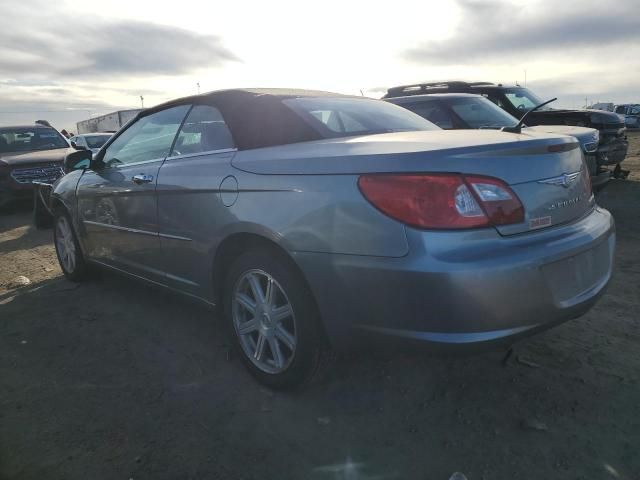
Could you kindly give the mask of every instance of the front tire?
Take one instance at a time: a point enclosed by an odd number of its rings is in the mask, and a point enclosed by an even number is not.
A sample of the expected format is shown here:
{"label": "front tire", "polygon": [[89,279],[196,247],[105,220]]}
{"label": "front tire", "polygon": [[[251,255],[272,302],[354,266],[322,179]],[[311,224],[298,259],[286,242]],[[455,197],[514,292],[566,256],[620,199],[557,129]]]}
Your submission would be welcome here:
{"label": "front tire", "polygon": [[71,220],[68,214],[63,211],[59,210],[54,213],[54,243],[58,260],[64,275],[70,280],[76,282],[84,280],[87,276],[87,267],[78,241],[72,226]]}
{"label": "front tire", "polygon": [[310,291],[300,273],[280,254],[266,249],[251,251],[243,254],[234,261],[227,274],[224,292],[225,320],[232,336],[235,349],[252,375],[265,385],[275,389],[288,389],[298,387],[312,379],[326,351],[326,345],[319,322],[319,315]]}

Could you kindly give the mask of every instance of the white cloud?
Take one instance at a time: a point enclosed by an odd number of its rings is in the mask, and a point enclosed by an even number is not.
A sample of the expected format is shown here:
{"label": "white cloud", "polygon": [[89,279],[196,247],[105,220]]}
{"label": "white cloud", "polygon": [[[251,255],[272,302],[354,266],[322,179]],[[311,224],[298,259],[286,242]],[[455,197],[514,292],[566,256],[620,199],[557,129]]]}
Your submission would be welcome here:
{"label": "white cloud", "polygon": [[[527,68],[529,85],[542,96],[560,96],[559,105],[578,106],[585,97],[616,101],[632,101],[636,82],[629,70],[638,71],[639,30],[634,0],[622,0],[605,5],[593,0],[558,2],[552,0],[454,1],[401,0],[394,3],[328,0],[316,5],[292,0],[215,2],[208,0],[182,0],[179,4],[146,0],[112,0],[108,3],[91,0],[56,2],[32,0],[28,6],[17,2],[0,17],[0,104],[33,112],[72,108],[59,118],[65,122],[117,108],[136,108],[143,94],[147,106],[169,99],[195,93],[198,81],[203,91],[221,88],[258,86],[311,88],[380,96],[384,87],[427,80],[455,79],[482,80],[510,83],[523,79]],[[12,123],[16,116],[3,106],[0,110],[0,123]],[[51,112],[47,116],[57,125],[58,112]],[[67,122],[59,127],[73,127]]]}

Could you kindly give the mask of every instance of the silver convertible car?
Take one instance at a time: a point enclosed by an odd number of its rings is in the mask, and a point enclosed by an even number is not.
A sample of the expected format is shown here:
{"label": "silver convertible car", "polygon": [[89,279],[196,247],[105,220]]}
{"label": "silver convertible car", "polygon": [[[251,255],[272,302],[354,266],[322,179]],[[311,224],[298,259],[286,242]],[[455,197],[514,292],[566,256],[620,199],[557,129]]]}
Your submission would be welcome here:
{"label": "silver convertible car", "polygon": [[615,238],[613,217],[595,203],[582,152],[574,138],[531,131],[519,134],[496,131],[444,131],[404,108],[381,101],[322,92],[272,89],[223,90],[172,101],[141,112],[94,155],[84,150],[71,153],[64,162],[68,173],[55,184],[49,203],[54,213],[54,242],[63,272],[70,280],[82,280],[91,264],[106,267],[183,293],[221,307],[225,322],[244,363],[259,380],[274,388],[293,387],[309,379],[330,347],[348,347],[359,332],[426,343],[466,347],[510,342],[586,313],[603,291],[611,275]]}

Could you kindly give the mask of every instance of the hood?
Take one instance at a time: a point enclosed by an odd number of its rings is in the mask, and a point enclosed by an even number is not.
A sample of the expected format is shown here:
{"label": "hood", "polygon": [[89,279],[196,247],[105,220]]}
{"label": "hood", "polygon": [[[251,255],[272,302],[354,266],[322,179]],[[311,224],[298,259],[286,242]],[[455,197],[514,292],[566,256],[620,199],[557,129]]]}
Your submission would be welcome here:
{"label": "hood", "polygon": [[16,152],[0,153],[0,161],[12,166],[58,162],[63,162],[65,156],[75,150],[71,148],[61,148],[56,149],[26,152]]}
{"label": "hood", "polygon": [[533,119],[545,124],[561,124],[581,126],[590,126],[594,124],[618,124],[622,123],[619,115],[613,112],[591,109],[550,109],[546,110],[540,110],[532,112],[527,116],[527,119]]}
{"label": "hood", "polygon": [[583,148],[588,145],[595,143],[596,148],[600,137],[599,136],[598,130],[591,128],[566,125],[541,125],[539,126],[526,127],[529,129],[538,132],[542,132],[554,134],[571,136],[577,139]]}

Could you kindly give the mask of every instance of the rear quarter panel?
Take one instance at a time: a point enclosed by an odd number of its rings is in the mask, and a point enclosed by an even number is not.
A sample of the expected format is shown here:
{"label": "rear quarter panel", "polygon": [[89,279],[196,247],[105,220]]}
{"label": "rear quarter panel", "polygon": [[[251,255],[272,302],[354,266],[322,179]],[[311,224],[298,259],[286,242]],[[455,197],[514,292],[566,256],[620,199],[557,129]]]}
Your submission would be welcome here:
{"label": "rear quarter panel", "polygon": [[244,224],[271,231],[277,241],[290,251],[397,257],[407,255],[408,248],[404,226],[380,213],[364,199],[357,186],[358,175],[263,175],[237,171],[239,193],[237,201],[230,209],[236,220]]}

